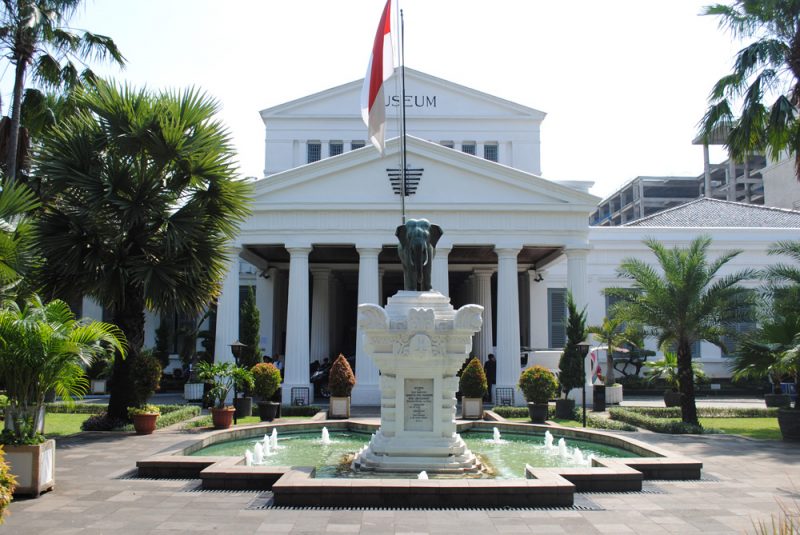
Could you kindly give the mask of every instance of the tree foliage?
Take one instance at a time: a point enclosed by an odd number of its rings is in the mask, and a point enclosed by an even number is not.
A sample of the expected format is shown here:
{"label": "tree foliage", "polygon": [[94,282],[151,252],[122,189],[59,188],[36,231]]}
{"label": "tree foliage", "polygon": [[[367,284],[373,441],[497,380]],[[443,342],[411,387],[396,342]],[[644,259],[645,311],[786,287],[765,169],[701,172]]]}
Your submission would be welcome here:
{"label": "tree foliage", "polygon": [[112,321],[124,331],[130,345],[130,359],[115,359],[108,415],[124,419],[128,407],[135,405],[130,378],[130,365],[137,359],[144,340],[144,310],[199,313],[218,295],[220,282],[230,262],[225,244],[236,236],[239,223],[246,217],[251,185],[236,179],[233,150],[227,130],[214,118],[219,105],[198,90],[151,92],[97,80],[95,87],[80,92],[81,112],[60,122],[46,133],[34,163],[46,202],[36,225],[45,257],[40,279],[47,290],[58,296],[89,295],[111,311]]}
{"label": "tree foliage", "polygon": [[459,379],[459,389],[462,393],[464,397],[471,398],[483,398],[487,392],[488,388],[487,378],[480,360],[476,357],[472,358],[464,369]]}
{"label": "tree foliage", "polygon": [[644,242],[656,257],[658,269],[641,258],[625,258],[617,270],[619,277],[629,280],[632,286],[625,288],[609,288],[605,293],[621,298],[615,306],[617,320],[643,324],[645,333],[657,337],[659,347],[676,346],[680,389],[682,395],[682,420],[687,423],[698,424],[695,401],[691,346],[695,341],[704,340],[724,348],[723,336],[733,334],[733,324],[748,318],[752,313],[752,298],[750,292],[738,284],[743,280],[756,278],[755,270],[748,269],[721,276],[720,272],[740,251],[729,251],[712,260],[707,257],[711,239],[705,235],[694,239],[687,247],[668,248],[652,238]]}
{"label": "tree foliage", "polygon": [[566,396],[571,389],[581,387],[584,380],[584,360],[586,355],[581,353],[579,346],[586,338],[587,334],[586,322],[587,320],[586,309],[578,310],[571,292],[567,292],[567,307],[568,311],[566,332],[567,338],[567,343],[561,355],[559,362],[559,382],[562,393]]}
{"label": "tree foliage", "polygon": [[347,397],[351,395],[352,390],[356,383],[355,376],[349,363],[341,353],[334,361],[331,367],[329,375],[329,389],[332,396],[339,397]]}
{"label": "tree foliage", "polygon": [[256,304],[255,290],[250,286],[240,308],[240,334],[239,339],[241,343],[245,345],[241,352],[240,361],[245,368],[251,368],[261,361],[261,355],[259,346],[260,340],[260,314]]}
{"label": "tree foliage", "polygon": [[[707,7],[704,14],[719,17],[720,27],[729,31],[735,39],[752,40],[736,54],[732,70],[716,82],[709,96],[709,107],[701,123],[701,135],[707,142],[721,133],[734,159],[743,162],[748,155],[766,150],[774,159],[783,150],[795,155],[796,168],[800,172],[800,125],[796,111],[800,105],[800,3],[796,0],[733,0],[730,5],[718,4]],[[738,104],[738,118],[735,110]]]}
{"label": "tree foliage", "polygon": [[518,384],[519,387],[528,402],[540,404],[547,403],[558,391],[558,382],[554,374],[548,369],[538,365],[535,365],[528,368],[521,373]]}

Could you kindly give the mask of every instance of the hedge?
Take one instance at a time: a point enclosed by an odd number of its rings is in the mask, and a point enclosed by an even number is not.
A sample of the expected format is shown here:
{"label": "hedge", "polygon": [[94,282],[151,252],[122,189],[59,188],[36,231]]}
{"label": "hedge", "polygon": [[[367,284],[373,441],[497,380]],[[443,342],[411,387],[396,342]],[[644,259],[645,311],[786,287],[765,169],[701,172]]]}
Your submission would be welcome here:
{"label": "hedge", "polygon": [[[777,417],[778,412],[778,408],[733,408],[711,407],[697,407],[697,411],[698,417],[737,418],[770,417]],[[639,414],[656,418],[681,418],[681,411],[680,407],[625,407],[625,410]]]}
{"label": "hedge", "polygon": [[[587,428],[604,429],[626,431],[636,431],[636,428],[626,423],[612,421],[608,419],[587,413]],[[492,407],[492,411],[504,418],[529,418],[529,413],[527,407],[500,406]],[[582,411],[577,407],[573,413],[572,421],[582,421]],[[547,419],[553,419],[555,416],[555,410],[552,406],[548,408],[548,414]]]}
{"label": "hedge", "polygon": [[609,410],[610,417],[614,420],[623,422],[655,432],[673,434],[701,434],[709,431],[704,431],[703,427],[699,425],[689,424],[679,421],[665,419],[666,417],[659,418],[622,408],[615,407]]}
{"label": "hedge", "polygon": [[[158,419],[156,425],[157,429],[163,428],[195,417],[200,415],[201,411],[200,407],[195,405],[160,405],[161,415]],[[132,423],[121,428],[122,431],[134,431]]]}

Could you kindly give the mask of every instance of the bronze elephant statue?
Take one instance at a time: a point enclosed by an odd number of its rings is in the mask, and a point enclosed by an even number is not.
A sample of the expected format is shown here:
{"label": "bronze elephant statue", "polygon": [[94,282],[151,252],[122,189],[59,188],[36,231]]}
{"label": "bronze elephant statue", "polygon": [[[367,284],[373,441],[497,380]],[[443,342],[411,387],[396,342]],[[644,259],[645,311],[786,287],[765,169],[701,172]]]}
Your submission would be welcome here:
{"label": "bronze elephant statue", "polygon": [[431,223],[425,219],[414,220],[410,219],[403,225],[397,226],[396,235],[399,241],[398,252],[403,267],[404,277],[404,290],[415,291],[431,291],[431,273],[432,263],[435,253],[435,247],[443,232],[439,226]]}

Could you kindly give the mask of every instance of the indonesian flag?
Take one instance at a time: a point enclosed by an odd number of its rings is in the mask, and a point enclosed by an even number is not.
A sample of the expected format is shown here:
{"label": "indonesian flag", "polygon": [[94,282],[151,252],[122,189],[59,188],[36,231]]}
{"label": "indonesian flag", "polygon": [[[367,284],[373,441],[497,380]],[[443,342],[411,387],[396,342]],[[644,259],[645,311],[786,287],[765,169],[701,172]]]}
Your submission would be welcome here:
{"label": "indonesian flag", "polygon": [[383,156],[385,145],[385,125],[386,123],[383,84],[394,72],[391,32],[391,6],[392,0],[387,0],[374,40],[372,51],[362,89],[361,96],[361,107],[362,117],[368,129],[368,136],[371,142]]}

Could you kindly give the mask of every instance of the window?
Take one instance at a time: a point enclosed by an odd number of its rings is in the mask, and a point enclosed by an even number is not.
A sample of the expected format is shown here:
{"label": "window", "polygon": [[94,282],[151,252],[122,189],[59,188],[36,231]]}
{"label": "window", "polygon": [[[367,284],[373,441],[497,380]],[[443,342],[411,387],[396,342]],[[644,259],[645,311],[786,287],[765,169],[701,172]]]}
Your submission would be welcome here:
{"label": "window", "polygon": [[563,348],[566,344],[567,307],[566,302],[567,291],[566,288],[548,288],[548,316],[549,348]]}
{"label": "window", "polygon": [[334,156],[339,155],[343,153],[344,147],[343,142],[339,141],[331,141],[329,144],[329,155]]}
{"label": "window", "polygon": [[307,163],[310,163],[318,161],[321,159],[321,143],[314,141],[309,141],[307,144]]}
{"label": "window", "polygon": [[462,143],[462,152],[466,153],[467,154],[476,155],[476,146],[474,142],[466,142]]}
{"label": "window", "polygon": [[494,143],[484,144],[484,159],[495,162],[499,161],[498,160],[498,145]]}
{"label": "window", "polygon": [[366,142],[358,140],[360,141],[352,141],[351,144],[351,150],[354,150],[365,147],[365,143]]}
{"label": "window", "polygon": [[445,147],[448,148],[453,149],[454,147],[454,142],[452,141],[441,141],[440,144]]}

